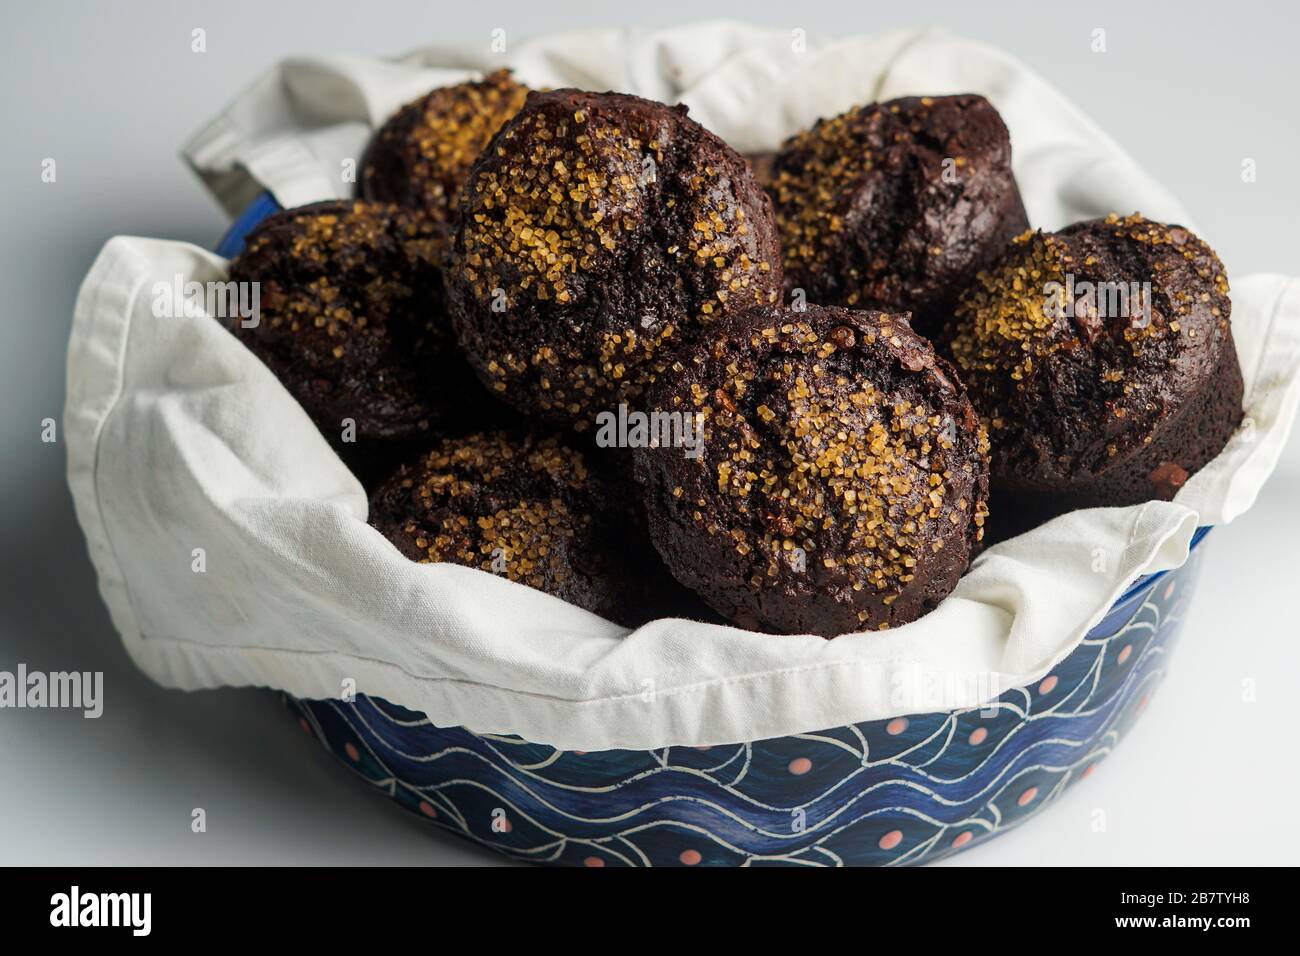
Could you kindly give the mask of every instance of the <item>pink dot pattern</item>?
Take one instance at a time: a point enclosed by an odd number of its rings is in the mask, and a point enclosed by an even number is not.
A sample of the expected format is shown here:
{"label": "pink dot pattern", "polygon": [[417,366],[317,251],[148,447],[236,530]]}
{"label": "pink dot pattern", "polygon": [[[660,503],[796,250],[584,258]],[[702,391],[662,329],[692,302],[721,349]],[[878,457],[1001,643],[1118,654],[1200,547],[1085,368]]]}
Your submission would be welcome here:
{"label": "pink dot pattern", "polygon": [[879,847],[883,850],[890,850],[896,848],[902,841],[903,835],[900,830],[895,829],[887,832],[881,836],[878,842]]}

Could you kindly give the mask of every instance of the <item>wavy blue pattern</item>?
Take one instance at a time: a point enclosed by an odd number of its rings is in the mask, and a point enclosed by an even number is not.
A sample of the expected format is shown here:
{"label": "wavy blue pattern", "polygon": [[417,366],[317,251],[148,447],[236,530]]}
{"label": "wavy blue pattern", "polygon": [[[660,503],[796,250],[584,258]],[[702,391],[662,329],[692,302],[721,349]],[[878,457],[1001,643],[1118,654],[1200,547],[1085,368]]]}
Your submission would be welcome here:
{"label": "wavy blue pattern", "polygon": [[700,749],[679,747],[655,751],[565,752],[514,737],[474,734],[462,728],[435,728],[422,714],[364,695],[353,701],[289,701],[304,726],[356,773],[429,821],[519,860],[568,865],[898,865],[931,861],[972,846],[1032,817],[1095,767],[1127,732],[1158,683],[1195,578],[1198,551],[1183,568],[1145,580],[1130,590],[1076,650],[1035,687],[1010,690],[984,710],[928,713],[755,742]]}

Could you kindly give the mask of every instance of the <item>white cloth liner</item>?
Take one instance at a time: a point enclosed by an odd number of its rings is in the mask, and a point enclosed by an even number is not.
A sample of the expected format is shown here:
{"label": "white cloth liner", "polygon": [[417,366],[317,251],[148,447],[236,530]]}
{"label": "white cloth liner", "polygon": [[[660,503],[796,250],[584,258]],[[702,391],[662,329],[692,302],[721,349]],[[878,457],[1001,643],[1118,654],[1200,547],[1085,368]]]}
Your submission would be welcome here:
{"label": "white cloth liner", "polygon": [[[1233,323],[1246,381],[1247,427],[1170,502],[1076,512],[985,552],[937,611],[897,631],[839,637],[767,636],[680,620],[659,620],[632,633],[549,596],[476,569],[410,563],[366,523],[365,493],[274,376],[210,318],[158,318],[151,309],[153,283],[224,278],[225,260],[188,244],[121,237],[108,242],[81,289],[69,348],[66,420],[70,486],[111,616],[136,664],[160,683],[184,689],[257,684],[312,698],[338,696],[352,687],[426,713],[435,722],[584,750],[718,744],[805,732],[915,712],[975,707],[1008,688],[1032,684],[1068,654],[1134,578],[1183,563],[1196,525],[1227,523],[1249,508],[1277,461],[1300,400],[1300,281],[1278,276],[1235,277]],[[611,88],[689,104],[691,115],[744,151],[770,148],[798,128],[857,103],[909,93],[984,92],[1011,127],[1017,173],[1033,223],[1048,228],[1115,210],[1189,224],[1184,210],[1122,151],[1039,77],[998,51],[932,31],[830,40],[812,38],[796,53],[789,33],[715,22],[656,32],[594,31],[529,40],[501,56],[426,50],[393,62],[329,56],[288,61],[261,78],[192,141],[185,155],[232,214],[265,187],[287,206],[350,193],[343,160],[358,159],[371,129],[402,103],[429,88],[504,64],[533,86]],[[206,571],[193,570],[195,548],[204,549]]]}

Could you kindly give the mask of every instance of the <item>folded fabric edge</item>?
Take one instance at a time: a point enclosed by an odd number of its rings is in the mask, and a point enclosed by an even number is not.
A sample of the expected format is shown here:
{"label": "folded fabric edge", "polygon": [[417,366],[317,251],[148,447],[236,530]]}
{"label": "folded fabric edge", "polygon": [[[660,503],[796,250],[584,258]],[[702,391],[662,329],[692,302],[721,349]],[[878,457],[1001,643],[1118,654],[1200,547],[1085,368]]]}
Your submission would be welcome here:
{"label": "folded fabric edge", "polygon": [[[435,726],[461,726],[475,733],[514,735],[562,750],[655,750],[673,746],[717,746],[796,735],[922,712],[961,712],[977,709],[1009,690],[1031,686],[1067,658],[1132,581],[1119,581],[1065,650],[1023,673],[1003,668],[978,674],[979,680],[940,681],[945,688],[964,688],[940,707],[900,693],[900,677],[919,691],[928,685],[925,675],[902,669],[898,660],[838,658],[769,671],[585,700],[568,700],[460,679],[415,675],[392,663],[335,651],[312,652],[244,647],[214,647],[163,637],[125,641],[131,657],[144,672],[164,686],[186,690],[248,685],[280,690],[304,699],[339,699],[342,674],[352,678],[358,691],[422,712]],[[1183,564],[1198,520],[1190,511],[1171,529],[1151,534],[1163,521],[1144,510],[1134,520],[1133,545],[1140,548],[1149,571],[1165,570]]]}
{"label": "folded fabric edge", "polygon": [[[331,651],[311,653],[273,649],[205,647],[167,638],[152,637],[146,642],[129,642],[126,649],[138,667],[161,685],[186,691],[245,685],[280,690],[302,699],[337,699],[341,688],[340,673],[356,681],[357,691],[424,713],[435,726],[461,726],[475,733],[515,735],[563,750],[655,750],[670,746],[712,746],[802,734],[886,717],[867,716],[844,718],[823,716],[817,711],[792,713],[777,702],[796,694],[842,700],[861,693],[870,680],[857,673],[876,661],[837,661],[642,695],[634,694],[583,701],[563,700],[461,680],[415,676],[390,663]],[[990,681],[1004,690],[1033,683],[1034,678],[994,672]],[[889,680],[881,680],[871,695],[889,699]],[[973,709],[985,701],[975,699],[951,710]],[[759,714],[741,724],[733,715]]]}
{"label": "folded fabric edge", "polygon": [[[1192,542],[1201,521],[1198,513],[1174,502],[1153,501],[1142,505],[1134,520],[1127,551],[1136,551],[1138,558],[1123,561],[1134,566],[1134,571],[1116,581],[1109,592],[1076,631],[1066,647],[1046,661],[1026,668],[1035,675],[1025,683],[1032,683],[1049,672],[1069,656],[1137,581],[1147,576],[1182,567],[1190,557]],[[1173,508],[1182,513],[1171,523],[1166,515]]]}
{"label": "folded fabric edge", "polygon": [[[1263,340],[1269,344],[1262,350],[1250,380],[1251,386],[1244,403],[1247,417],[1260,412],[1270,413],[1285,426],[1274,430],[1267,440],[1253,443],[1244,454],[1242,463],[1231,474],[1225,491],[1219,523],[1230,523],[1252,508],[1265,482],[1275,469],[1290,436],[1300,403],[1300,282],[1296,278],[1273,274],[1253,274],[1242,279],[1242,284],[1278,281],[1279,287],[1268,312]],[[1286,387],[1279,392],[1276,385],[1285,381]]]}
{"label": "folded fabric edge", "polygon": [[[149,273],[124,237],[114,237],[105,244],[83,282],[75,303],[66,364],[67,371],[63,423],[67,460],[67,480],[78,522],[83,531],[101,594],[113,623],[129,652],[140,639],[138,620],[131,603],[124,576],[110,540],[99,501],[96,470],[100,437],[105,422],[123,391],[122,365],[134,302]],[[109,278],[120,274],[131,276],[127,283]],[[119,301],[111,306],[106,301],[115,295]]]}

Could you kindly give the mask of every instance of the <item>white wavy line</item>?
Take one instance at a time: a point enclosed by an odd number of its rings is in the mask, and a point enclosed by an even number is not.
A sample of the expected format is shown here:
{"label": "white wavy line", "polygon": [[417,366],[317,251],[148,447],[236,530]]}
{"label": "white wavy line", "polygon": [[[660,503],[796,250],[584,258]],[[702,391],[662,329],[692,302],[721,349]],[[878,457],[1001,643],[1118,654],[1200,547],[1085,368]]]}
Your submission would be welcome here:
{"label": "white wavy line", "polygon": [[900,856],[886,863],[885,866],[903,866],[912,856],[923,857],[933,848],[947,828],[939,829],[927,839],[918,844]]}
{"label": "white wavy line", "polygon": [[1105,653],[1097,654],[1090,664],[1088,669],[1082,676],[1078,684],[1053,705],[1043,711],[1027,716],[1027,722],[1049,715],[1063,714],[1073,716],[1078,716],[1082,713],[1077,710],[1065,710],[1065,705],[1074,698],[1077,692],[1087,684],[1091,677],[1091,685],[1080,704],[1085,704],[1091,701],[1097,690],[1104,667]]}
{"label": "white wavy line", "polygon": [[[429,718],[425,715],[420,715],[419,719],[413,720],[401,720],[394,716],[376,703],[373,705],[383,714],[385,721],[395,726],[410,728],[423,726],[425,725],[434,726]],[[382,701],[386,702],[384,698],[371,697],[370,695],[366,695],[368,699],[373,702],[378,702]]]}
{"label": "white wavy line", "polygon": [[843,858],[826,847],[819,845],[814,845],[808,849],[813,852],[818,852],[832,859],[837,868],[844,868],[845,864]]}
{"label": "white wavy line", "polygon": [[522,763],[518,763],[511,761],[512,765],[528,770],[536,770],[548,767],[557,762],[563,754],[563,751],[553,749],[550,756],[541,761],[529,764]]}
{"label": "white wavy line", "polygon": [[739,793],[735,788],[747,775],[752,764],[753,754],[752,743],[745,743],[743,745],[744,760],[737,775],[734,777],[729,785],[723,785],[728,792]]}
{"label": "white wavy line", "polygon": [[623,839],[630,841],[632,835],[664,827],[668,827],[698,834],[706,838],[709,842],[725,848],[746,858],[764,859],[762,855],[753,854],[743,850],[712,832],[697,824],[681,821],[661,820],[649,820],[621,832],[618,836]]}
{"label": "white wavy line", "polygon": [[[744,745],[734,744],[722,745],[735,748],[734,753],[721,763],[708,767],[690,768],[706,774],[712,774],[720,772],[729,765],[744,756]],[[670,763],[663,769],[688,769],[675,764]],[[699,752],[699,748],[687,747],[687,749]],[[684,749],[680,747],[672,749]]]}
{"label": "white wavy line", "polygon": [[[928,736],[903,750],[879,761],[868,765],[870,767],[899,765],[904,757],[923,748],[941,734],[952,715],[948,714],[945,720],[940,723]],[[914,766],[909,764],[902,764],[906,766]]]}
{"label": "white wavy line", "polygon": [[[1141,669],[1141,665],[1153,648],[1158,647],[1153,641],[1144,646],[1143,652],[1133,666],[1129,668],[1120,683],[1113,692],[1089,709],[1080,709],[1067,712],[1068,717],[1080,718],[1094,716],[1124,695],[1130,684]],[[1029,726],[1035,721],[1048,716],[1057,716],[1056,707],[1042,713],[1028,715],[1023,722],[1010,728],[995,746],[990,757],[1016,737],[1024,728]],[[961,780],[981,767],[983,763],[971,771],[956,780]],[[1089,694],[1087,700],[1091,701],[1095,690],[1095,685],[1093,692]],[[1163,653],[1163,647],[1159,646],[1159,653]]]}
{"label": "white wavy line", "polygon": [[[355,704],[351,704],[345,709],[340,701],[330,700],[329,704],[338,714],[341,719],[362,743],[373,758],[384,770],[389,772],[392,780],[401,785],[403,790],[423,798],[427,797],[422,788],[416,787],[397,775],[363,738],[351,721],[349,715],[360,717],[355,710]],[[438,802],[444,805],[443,809],[453,814],[463,828],[467,825],[462,813],[456,805],[441,794],[436,794]],[[363,779],[374,782],[371,778],[361,772],[361,768],[345,761],[345,765]],[[395,796],[395,788],[391,794]]]}
{"label": "white wavy line", "polygon": [[[821,836],[812,846],[819,846],[847,829],[857,826],[866,820],[879,814],[891,812],[897,812],[925,822],[937,828],[940,833],[949,828],[949,825],[913,808],[895,807],[880,807],[866,813],[831,830]],[[994,808],[1000,820],[1000,812]]]}
{"label": "white wavy line", "polygon": [[850,754],[860,761],[865,759],[865,750],[856,750],[844,741],[814,733],[789,735],[794,739],[816,742],[836,747]]}
{"label": "white wavy line", "polygon": [[[1030,721],[1011,728],[999,741],[988,759],[957,780],[961,780],[987,765],[987,761],[1004,746],[1010,746],[1010,742],[1026,727],[1030,726]],[[1075,742],[1065,741],[1058,738],[1046,738],[1024,748],[1021,752],[1028,753],[1030,748],[1049,743],[1055,744],[1060,743],[1075,747],[1084,745],[1084,742]],[[1105,729],[1099,728],[1099,733],[1103,736],[1111,732],[1111,727],[1123,714],[1123,709],[1117,707],[1107,722]],[[1106,699],[1108,703],[1123,695],[1132,676],[1126,676],[1125,683]],[[1072,716],[1094,716],[1105,706],[1103,702],[1103,706],[1071,715]],[[1130,671],[1130,675],[1137,673],[1136,667]],[[995,780],[990,783],[990,787],[998,782]],[[990,788],[986,787],[981,794]]]}
{"label": "white wavy line", "polygon": [[869,740],[857,724],[852,724],[850,728],[860,741],[862,750],[862,762],[869,765],[871,757],[871,750]]}
{"label": "white wavy line", "polygon": [[920,764],[915,765],[918,770],[934,762],[947,753],[949,748],[953,744],[953,739],[956,733],[958,722],[950,713],[943,723],[948,729],[947,738],[941,746],[930,759]]}
{"label": "white wavy line", "polygon": [[1023,718],[1027,716],[1027,712],[1023,707],[1008,701],[1003,701],[999,698],[982,704],[960,709],[953,712],[955,715],[962,716],[972,713],[979,713],[986,710],[1001,711],[1006,711]]}
{"label": "white wavy line", "polygon": [[643,865],[647,867],[651,866],[651,862],[649,858],[642,849],[634,842],[622,836],[618,836],[617,839],[624,843],[633,850],[640,859]]}

